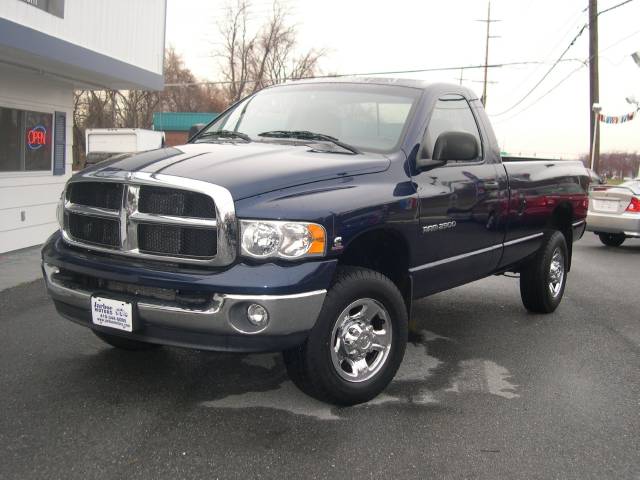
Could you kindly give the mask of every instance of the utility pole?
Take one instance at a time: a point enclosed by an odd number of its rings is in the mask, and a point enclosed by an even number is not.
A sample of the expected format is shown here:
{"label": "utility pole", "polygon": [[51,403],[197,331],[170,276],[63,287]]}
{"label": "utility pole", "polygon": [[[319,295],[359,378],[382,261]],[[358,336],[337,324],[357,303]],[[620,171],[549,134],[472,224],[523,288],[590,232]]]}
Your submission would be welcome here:
{"label": "utility pole", "polygon": [[460,70],[459,85],[463,85],[463,81],[466,80],[463,76],[464,70],[464,68],[461,68]]}
{"label": "utility pole", "polygon": [[460,75],[458,79],[459,83],[459,85],[463,85],[463,82],[480,83],[484,83],[489,84],[487,85],[499,83],[496,81],[487,81],[483,82],[482,80],[475,80],[464,77],[464,67],[460,69]]}
{"label": "utility pole", "polygon": [[590,102],[589,106],[590,124],[590,141],[592,139],[590,157],[592,160],[594,171],[599,172],[600,140],[598,133],[598,118],[593,109],[595,104],[599,104],[599,84],[598,47],[598,15],[597,0],[589,0],[589,47],[590,89]]}
{"label": "utility pole", "polygon": [[489,43],[491,38],[500,38],[497,36],[491,36],[490,31],[491,23],[499,22],[501,20],[491,20],[491,2],[492,1],[488,0],[487,15],[486,20],[477,20],[486,23],[486,37],[485,52],[484,75],[483,89],[482,100],[483,106],[486,107],[487,101],[488,68],[489,62]]}

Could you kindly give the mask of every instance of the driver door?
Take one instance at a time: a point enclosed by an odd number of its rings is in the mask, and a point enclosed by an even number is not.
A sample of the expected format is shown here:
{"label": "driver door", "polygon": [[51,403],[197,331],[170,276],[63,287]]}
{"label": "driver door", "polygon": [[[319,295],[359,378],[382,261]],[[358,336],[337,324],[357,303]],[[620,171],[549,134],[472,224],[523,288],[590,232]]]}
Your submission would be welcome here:
{"label": "driver door", "polygon": [[500,197],[499,181],[494,155],[481,134],[478,122],[468,100],[461,95],[448,94],[440,97],[435,104],[423,138],[419,159],[432,159],[437,140],[443,133],[462,132],[473,135],[477,142],[477,157],[472,159],[448,159],[445,164],[428,167],[429,163],[416,174],[413,180],[417,186],[419,201],[419,224],[417,258],[411,271],[415,279],[415,296],[420,297],[472,281],[490,274],[496,268],[501,253],[503,234],[498,217]]}

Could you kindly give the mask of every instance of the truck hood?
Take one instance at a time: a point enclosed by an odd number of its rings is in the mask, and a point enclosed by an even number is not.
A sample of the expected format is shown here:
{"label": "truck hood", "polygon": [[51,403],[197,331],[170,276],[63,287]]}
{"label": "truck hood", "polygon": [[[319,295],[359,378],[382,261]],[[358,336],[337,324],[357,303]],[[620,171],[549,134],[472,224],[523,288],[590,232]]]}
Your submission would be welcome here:
{"label": "truck hood", "polygon": [[307,145],[299,145],[253,142],[251,143],[211,143],[191,144],[116,157],[83,170],[79,175],[102,172],[111,174],[115,171],[157,173],[204,181],[225,187],[230,191],[234,199],[238,200],[280,189],[333,178],[379,172],[388,169],[390,162],[388,158],[380,154],[363,154],[355,155],[314,151]]}

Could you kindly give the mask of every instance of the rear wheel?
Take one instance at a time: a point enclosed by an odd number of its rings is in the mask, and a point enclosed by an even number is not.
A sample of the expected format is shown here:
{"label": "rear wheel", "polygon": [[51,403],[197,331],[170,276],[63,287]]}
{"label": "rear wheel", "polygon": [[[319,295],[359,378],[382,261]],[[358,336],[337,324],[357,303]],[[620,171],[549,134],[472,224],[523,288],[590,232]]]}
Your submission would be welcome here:
{"label": "rear wheel", "polygon": [[598,236],[600,240],[604,245],[608,246],[617,247],[623,244],[626,238],[624,234],[600,233],[599,232]]}
{"label": "rear wheel", "polygon": [[363,268],[344,267],[339,270],[335,283],[327,294],[321,313],[307,340],[299,347],[284,352],[284,360],[290,377],[301,390],[317,399],[340,405],[353,405],[371,400],[386,388],[393,378],[402,360],[407,342],[408,328],[407,314],[402,295],[393,282],[380,273]]}
{"label": "rear wheel", "polygon": [[160,345],[134,340],[119,336],[105,333],[100,331],[92,330],[96,336],[106,343],[114,347],[125,350],[136,351],[148,350],[160,347]]}
{"label": "rear wheel", "polygon": [[538,313],[551,313],[557,308],[561,301],[564,293],[567,277],[568,251],[565,239],[562,233],[555,231],[546,235],[543,244],[531,261],[520,270],[520,290],[522,302],[527,310]]}

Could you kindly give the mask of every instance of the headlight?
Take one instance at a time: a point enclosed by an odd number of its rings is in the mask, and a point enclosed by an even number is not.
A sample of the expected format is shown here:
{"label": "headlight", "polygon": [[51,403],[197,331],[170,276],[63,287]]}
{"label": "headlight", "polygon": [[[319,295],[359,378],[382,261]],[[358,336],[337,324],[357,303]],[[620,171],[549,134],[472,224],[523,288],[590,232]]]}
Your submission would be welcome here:
{"label": "headlight", "polygon": [[276,221],[250,220],[241,220],[241,249],[243,255],[255,258],[270,258],[274,257],[286,259],[298,259],[303,257],[324,255],[326,243],[326,233],[324,227],[315,223]]}

